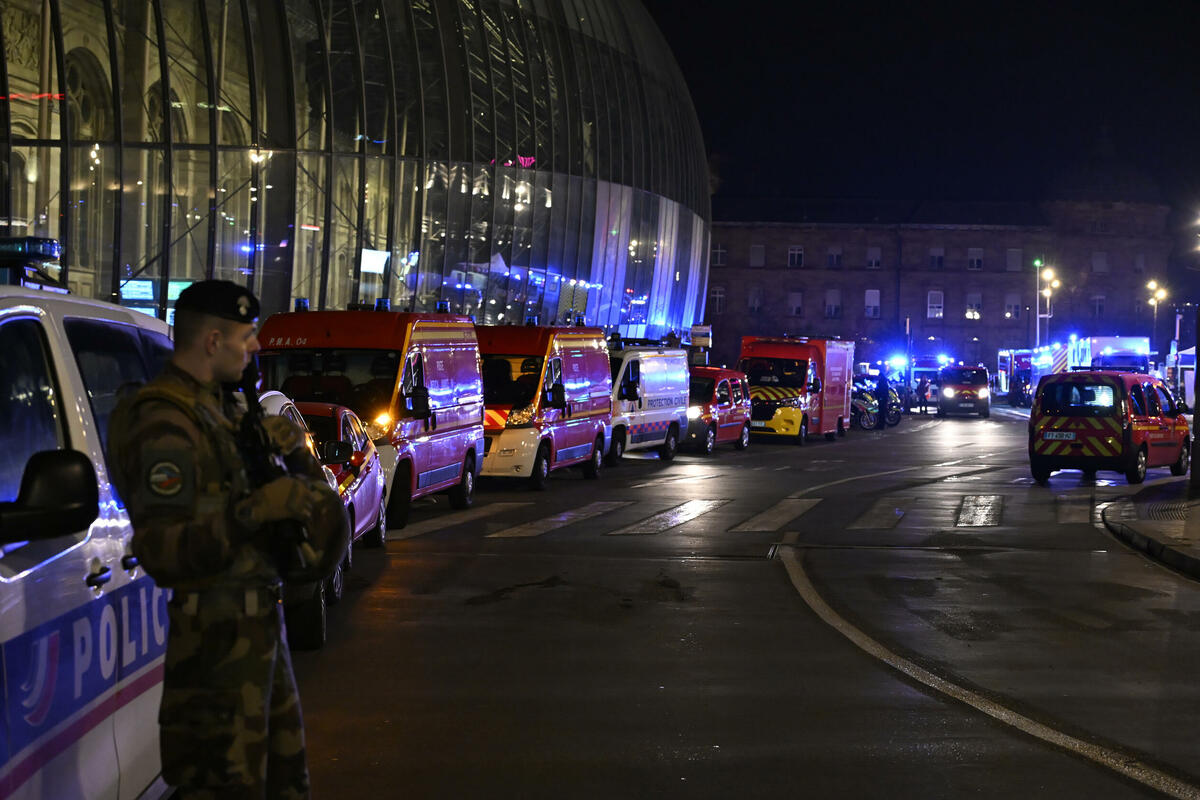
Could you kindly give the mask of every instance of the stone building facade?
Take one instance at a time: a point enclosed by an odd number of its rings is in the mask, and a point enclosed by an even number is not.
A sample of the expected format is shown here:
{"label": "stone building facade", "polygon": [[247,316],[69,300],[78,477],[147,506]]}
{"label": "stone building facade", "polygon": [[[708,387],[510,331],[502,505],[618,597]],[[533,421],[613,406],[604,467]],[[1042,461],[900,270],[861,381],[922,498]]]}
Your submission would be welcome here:
{"label": "stone building facade", "polygon": [[[1146,285],[1149,280],[1163,281],[1173,242],[1166,225],[1171,208],[1161,202],[1155,188],[1136,174],[1110,170],[1098,176],[1086,171],[1059,181],[1055,198],[1039,203],[881,203],[760,200],[715,203],[706,320],[713,328],[715,363],[735,363],[742,335],[800,335],[856,339],[856,360],[874,362],[898,355],[947,355],[956,360],[994,367],[997,350],[1065,340],[1070,335],[1150,335],[1154,315]],[[1053,268],[1060,283],[1049,300],[1051,317],[1038,320],[1035,308],[1048,313],[1035,259]],[[1173,316],[1168,303],[1159,310],[1154,345],[1163,350],[1173,334]]]}

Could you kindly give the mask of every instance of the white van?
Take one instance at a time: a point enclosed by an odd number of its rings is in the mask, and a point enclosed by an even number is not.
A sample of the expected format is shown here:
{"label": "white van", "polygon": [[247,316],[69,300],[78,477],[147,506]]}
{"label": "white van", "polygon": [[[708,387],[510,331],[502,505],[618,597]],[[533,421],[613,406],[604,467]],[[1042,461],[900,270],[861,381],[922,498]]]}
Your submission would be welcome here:
{"label": "white van", "polygon": [[3,649],[4,737],[0,739],[0,798],[100,798],[118,800],[164,796],[167,788],[160,778],[157,713],[160,700],[167,629],[166,592],[155,586],[130,551],[131,529],[127,511],[109,484],[104,449],[109,416],[122,392],[155,376],[172,351],[165,322],[114,305],[0,285],[0,451],[0,571],[0,645]]}
{"label": "white van", "polygon": [[608,461],[615,464],[626,450],[657,448],[662,461],[670,461],[675,457],[682,436],[687,432],[690,376],[686,350],[650,345],[631,345],[624,343],[618,348],[614,339],[609,350],[613,389],[613,412]]}

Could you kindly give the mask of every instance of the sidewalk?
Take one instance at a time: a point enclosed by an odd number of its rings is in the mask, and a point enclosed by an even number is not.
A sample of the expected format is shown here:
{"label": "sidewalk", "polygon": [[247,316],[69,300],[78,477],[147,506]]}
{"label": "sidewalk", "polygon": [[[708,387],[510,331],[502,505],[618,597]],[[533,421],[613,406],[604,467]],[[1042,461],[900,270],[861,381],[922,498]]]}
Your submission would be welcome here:
{"label": "sidewalk", "polygon": [[1187,496],[1188,478],[1141,491],[1130,500],[1121,500],[1108,505],[1102,512],[1103,521],[1110,531],[1128,544],[1166,565],[1196,580],[1200,580],[1200,499],[1189,500]]}

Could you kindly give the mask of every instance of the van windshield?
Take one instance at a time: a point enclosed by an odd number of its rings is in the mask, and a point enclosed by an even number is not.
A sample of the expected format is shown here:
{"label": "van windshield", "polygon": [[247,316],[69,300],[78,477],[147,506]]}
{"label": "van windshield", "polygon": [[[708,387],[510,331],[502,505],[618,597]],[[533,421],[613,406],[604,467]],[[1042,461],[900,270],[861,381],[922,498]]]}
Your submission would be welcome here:
{"label": "van windshield", "polygon": [[259,360],[264,390],[278,390],[297,402],[321,402],[347,406],[363,419],[374,419],[390,402],[395,388],[398,370],[402,360],[398,351],[388,350],[322,349],[290,349],[284,352],[260,354]]}
{"label": "van windshield", "polygon": [[1048,382],[1043,388],[1041,396],[1041,409],[1043,413],[1065,416],[1108,416],[1114,413],[1117,404],[1113,385],[1086,381]]}
{"label": "van windshield", "polygon": [[808,360],[756,357],[743,359],[739,363],[738,369],[748,375],[750,385],[776,386],[786,388],[804,388],[807,383]]}
{"label": "van windshield", "polygon": [[941,371],[941,376],[942,382],[957,385],[977,385],[982,386],[987,384],[987,375],[986,371],[976,368],[946,368]]}
{"label": "van windshield", "polygon": [[714,379],[708,378],[692,378],[690,382],[690,402],[696,404],[702,404],[710,402],[713,396],[714,385],[715,383]]}
{"label": "van windshield", "polygon": [[539,388],[544,362],[542,357],[508,354],[482,354],[482,372],[485,404],[510,406],[517,408],[532,404]]}

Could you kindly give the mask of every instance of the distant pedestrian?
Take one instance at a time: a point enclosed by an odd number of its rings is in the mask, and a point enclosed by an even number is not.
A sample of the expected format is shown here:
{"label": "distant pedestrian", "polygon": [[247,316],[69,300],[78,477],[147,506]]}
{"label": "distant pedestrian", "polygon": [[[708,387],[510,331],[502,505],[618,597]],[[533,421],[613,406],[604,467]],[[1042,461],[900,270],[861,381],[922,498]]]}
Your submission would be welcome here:
{"label": "distant pedestrian", "polygon": [[920,412],[923,414],[927,413],[928,403],[928,395],[930,384],[927,378],[923,376],[919,380],[916,389]]}
{"label": "distant pedestrian", "polygon": [[890,385],[886,373],[881,370],[876,385],[876,392],[879,409],[876,425],[876,429],[882,429],[886,427],[888,413],[890,406]]}

